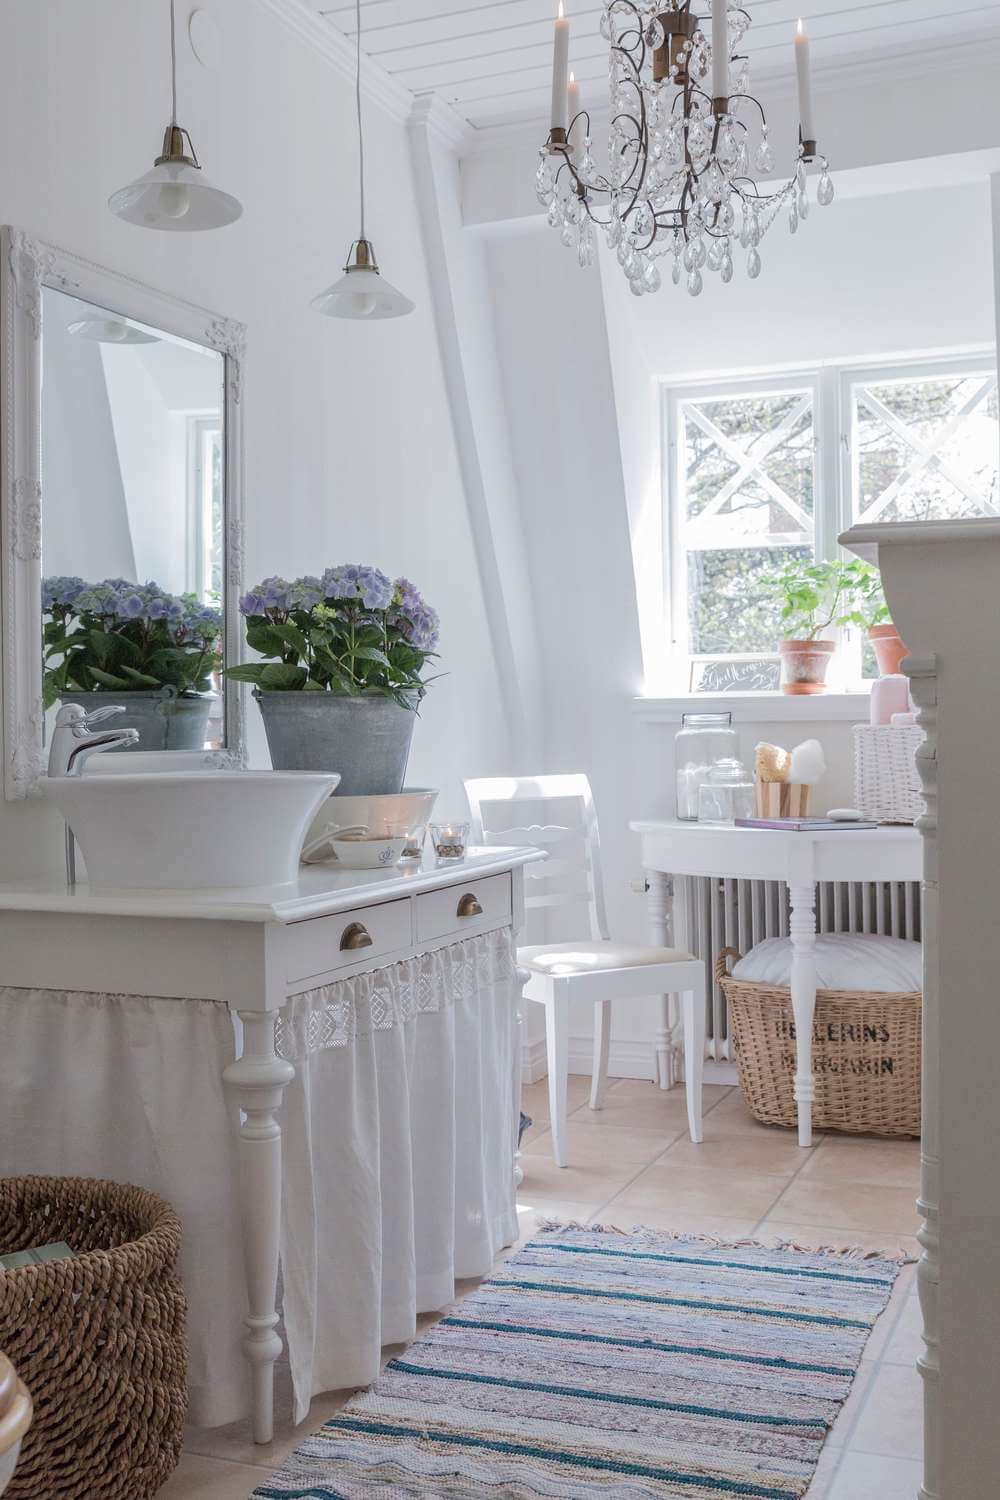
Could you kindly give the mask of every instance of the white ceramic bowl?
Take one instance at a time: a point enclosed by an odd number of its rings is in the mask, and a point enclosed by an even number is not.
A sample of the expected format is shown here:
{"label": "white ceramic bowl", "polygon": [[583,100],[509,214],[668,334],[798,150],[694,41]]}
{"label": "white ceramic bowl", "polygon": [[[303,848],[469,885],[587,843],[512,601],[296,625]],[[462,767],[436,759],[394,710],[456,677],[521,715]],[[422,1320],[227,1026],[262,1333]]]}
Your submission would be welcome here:
{"label": "white ceramic bowl", "polygon": [[381,838],[330,839],[330,845],[339,863],[346,868],[366,870],[391,867],[399,861],[406,841],[405,837]]}
{"label": "white ceramic bowl", "polygon": [[366,830],[369,834],[393,837],[415,833],[419,834],[418,843],[422,843],[423,831],[431,815],[438,793],[433,789],[414,788],[394,794],[332,796],[325,800],[313,819],[305,840],[303,859],[307,862],[316,862],[331,858],[331,844],[339,829]]}

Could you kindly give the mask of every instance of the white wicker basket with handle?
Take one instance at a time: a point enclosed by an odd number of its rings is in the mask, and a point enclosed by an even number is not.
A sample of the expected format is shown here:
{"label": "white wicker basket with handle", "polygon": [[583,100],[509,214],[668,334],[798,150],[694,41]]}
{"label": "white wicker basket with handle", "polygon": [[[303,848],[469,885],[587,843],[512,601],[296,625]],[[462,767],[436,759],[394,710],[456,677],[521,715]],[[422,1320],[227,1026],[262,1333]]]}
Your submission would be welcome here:
{"label": "white wicker basket with handle", "polygon": [[924,738],[924,731],[918,727],[875,726],[861,724],[854,727],[855,773],[855,805],[866,818],[892,824],[912,824],[924,813],[924,803],[920,780],[915,761],[916,752]]}

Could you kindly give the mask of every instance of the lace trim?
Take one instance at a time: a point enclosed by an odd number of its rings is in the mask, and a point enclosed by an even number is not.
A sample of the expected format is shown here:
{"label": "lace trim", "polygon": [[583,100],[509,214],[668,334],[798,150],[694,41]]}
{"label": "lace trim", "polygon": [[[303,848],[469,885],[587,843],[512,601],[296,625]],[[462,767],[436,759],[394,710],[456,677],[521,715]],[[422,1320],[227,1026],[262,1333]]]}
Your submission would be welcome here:
{"label": "lace trim", "polygon": [[515,952],[511,930],[501,928],[369,973],[341,980],[291,997],[276,1018],[276,1048],[279,1055],[292,1062],[322,1050],[350,1045],[357,1037],[405,1024],[420,1014],[438,1012],[500,983],[513,981],[516,975]]}

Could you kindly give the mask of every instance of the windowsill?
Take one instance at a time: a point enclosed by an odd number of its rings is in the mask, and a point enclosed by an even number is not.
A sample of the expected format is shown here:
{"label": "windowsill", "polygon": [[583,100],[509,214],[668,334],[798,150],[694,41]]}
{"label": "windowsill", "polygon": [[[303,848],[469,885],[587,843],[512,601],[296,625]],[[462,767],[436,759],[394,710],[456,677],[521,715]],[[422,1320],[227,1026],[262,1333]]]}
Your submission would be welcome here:
{"label": "windowsill", "polygon": [[633,700],[633,712],[642,722],[679,724],[682,714],[696,712],[724,712],[730,710],[744,722],[770,723],[775,722],[819,723],[830,722],[868,722],[870,684],[851,692],[832,692],[814,695],[788,695],[777,693],[688,694],[665,697],[638,697]]}

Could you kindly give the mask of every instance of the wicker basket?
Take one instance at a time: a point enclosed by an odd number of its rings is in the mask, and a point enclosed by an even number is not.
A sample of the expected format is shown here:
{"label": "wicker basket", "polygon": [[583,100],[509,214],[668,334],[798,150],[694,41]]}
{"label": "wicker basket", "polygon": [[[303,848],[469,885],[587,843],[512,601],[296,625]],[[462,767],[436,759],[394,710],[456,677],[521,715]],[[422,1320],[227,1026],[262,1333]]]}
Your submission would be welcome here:
{"label": "wicker basket", "polygon": [[0,1272],[0,1344],[31,1392],[35,1413],[5,1500],[143,1500],[154,1495],[179,1461],[186,1408],[185,1298],[176,1271],[182,1228],[174,1211],[156,1195],[134,1187],[87,1179],[25,1177],[0,1179],[0,1254],[64,1239],[77,1253],[74,1257]]}
{"label": "wicker basket", "polygon": [[[813,1047],[814,1096],[813,1123],[817,1129],[888,1136],[920,1136],[921,994],[818,990],[816,1001]],[[715,977],[726,996],[741,1088],[753,1115],[763,1123],[794,1128],[798,1120],[793,1091],[796,1058],[794,1022],[789,987],[734,979],[728,972],[730,958],[739,961],[740,953],[727,947],[716,960]]]}
{"label": "wicker basket", "polygon": [[924,801],[914,755],[925,738],[922,728],[859,724],[854,727],[854,760],[855,806],[867,818],[888,824],[913,824],[924,812]]}

